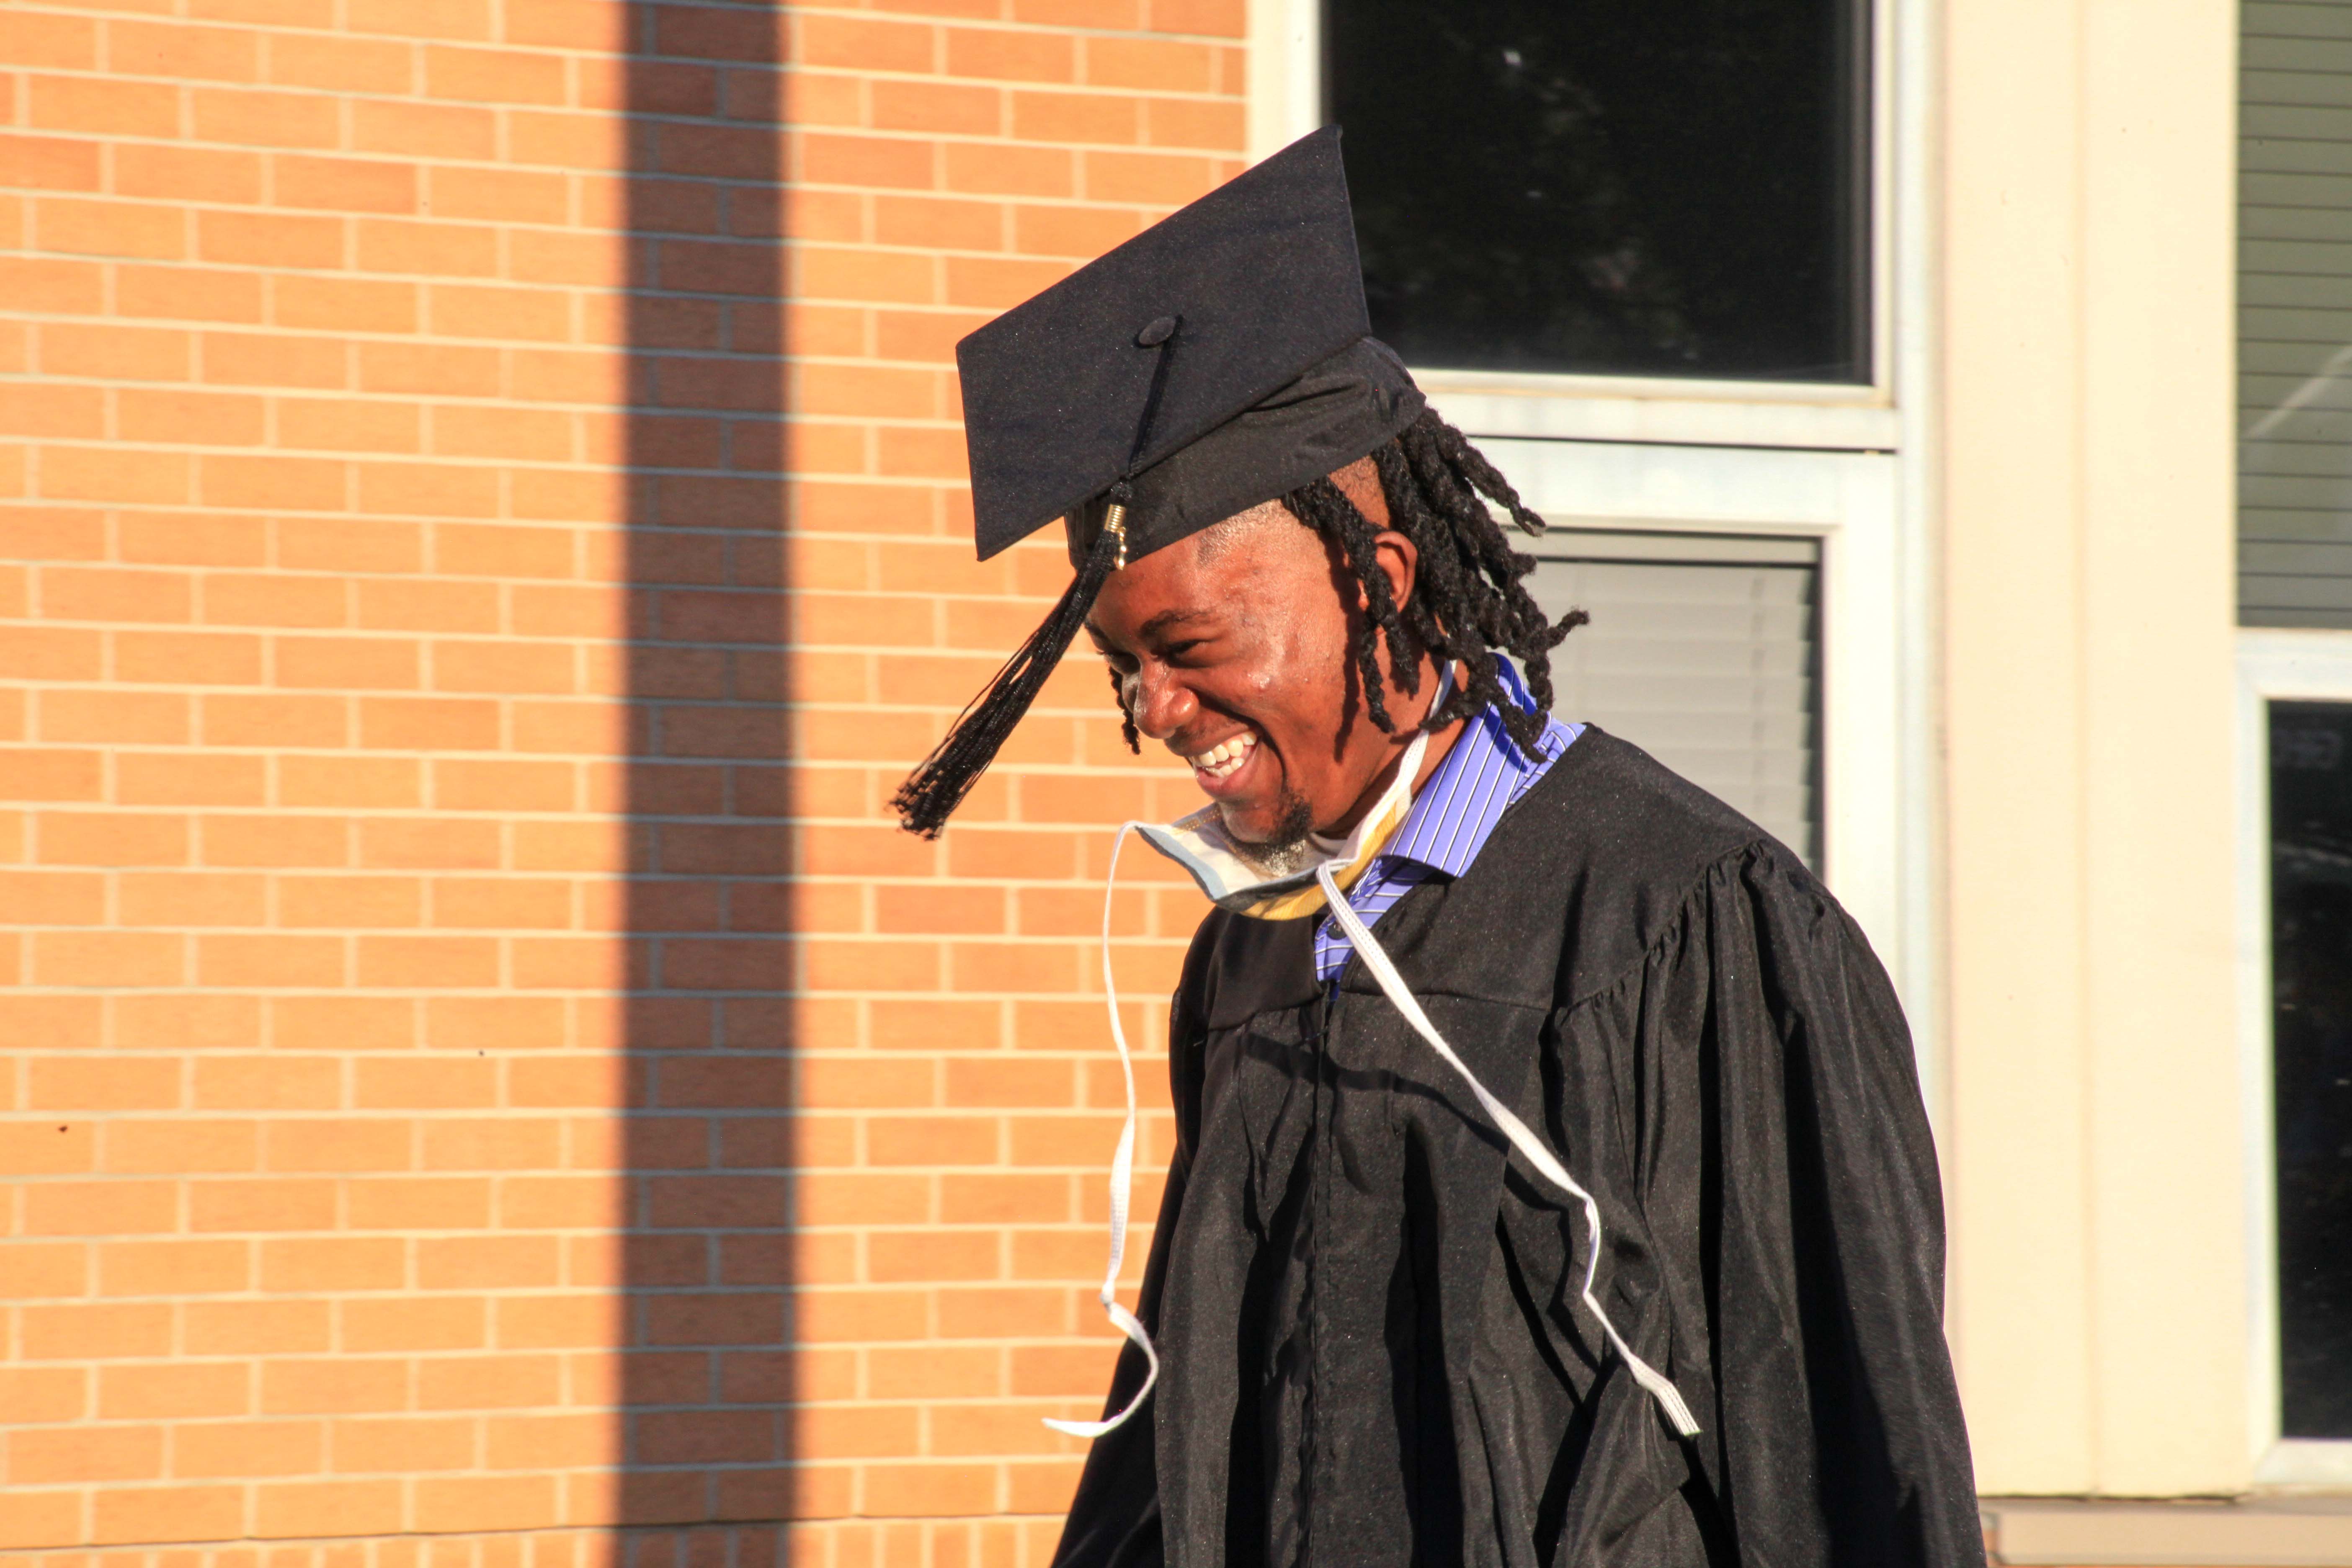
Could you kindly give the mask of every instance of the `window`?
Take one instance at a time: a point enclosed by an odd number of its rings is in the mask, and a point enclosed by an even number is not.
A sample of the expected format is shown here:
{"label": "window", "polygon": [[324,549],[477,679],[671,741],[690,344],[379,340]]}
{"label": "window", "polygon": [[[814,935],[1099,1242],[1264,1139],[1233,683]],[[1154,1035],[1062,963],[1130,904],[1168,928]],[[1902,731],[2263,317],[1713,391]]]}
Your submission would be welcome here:
{"label": "window", "polygon": [[2287,1438],[2352,1438],[2352,703],[2273,701],[2269,705],[2273,1099],[2281,1432]]}
{"label": "window", "polygon": [[1534,548],[1538,563],[1528,587],[1549,617],[1583,608],[1592,619],[1553,651],[1555,709],[1563,718],[1591,721],[1647,751],[1672,769],[1738,809],[1817,868],[1820,816],[1817,539],[1554,530]]}
{"label": "window", "polygon": [[2240,477],[2240,622],[2252,626],[2352,627],[2352,7],[2278,0],[2246,0],[2242,11],[2239,277]]}
{"label": "window", "polygon": [[1341,124],[1375,333],[1417,367],[1840,383],[1869,382],[1867,8],[1861,0],[1328,0],[1322,20],[1326,114]]}

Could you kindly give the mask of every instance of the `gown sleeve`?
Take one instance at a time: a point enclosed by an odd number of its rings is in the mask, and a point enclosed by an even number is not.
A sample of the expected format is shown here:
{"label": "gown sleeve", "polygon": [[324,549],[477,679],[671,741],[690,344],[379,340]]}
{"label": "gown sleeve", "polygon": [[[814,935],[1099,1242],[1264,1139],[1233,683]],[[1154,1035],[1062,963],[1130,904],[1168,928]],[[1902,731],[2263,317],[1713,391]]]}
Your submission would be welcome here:
{"label": "gown sleeve", "polygon": [[1717,1407],[1701,1442],[1743,1562],[1976,1568],[1985,1561],[1969,1447],[1941,1321],[1945,1234],[1937,1166],[1907,1029],[1889,981],[1858,927],[1787,851],[1768,844],[1718,870],[1694,916],[1705,919],[1704,940],[1684,943],[1683,965],[1704,959],[1706,1023],[1689,1045],[1701,1127],[1697,1247]]}
{"label": "gown sleeve", "polygon": [[[1052,1568],[1160,1568],[1164,1559],[1156,1461],[1156,1406],[1149,1400],[1125,1425],[1092,1442]],[[1138,1300],[1137,1314],[1149,1333],[1158,1336],[1168,1255],[1181,1207],[1197,1131],[1202,1028],[1190,1000],[1195,989],[1189,965],[1186,982],[1178,992],[1171,1016],[1171,1072],[1177,1135]],[[1147,1374],[1146,1358],[1133,1342],[1123,1342],[1104,1410],[1105,1419],[1126,1405]]]}

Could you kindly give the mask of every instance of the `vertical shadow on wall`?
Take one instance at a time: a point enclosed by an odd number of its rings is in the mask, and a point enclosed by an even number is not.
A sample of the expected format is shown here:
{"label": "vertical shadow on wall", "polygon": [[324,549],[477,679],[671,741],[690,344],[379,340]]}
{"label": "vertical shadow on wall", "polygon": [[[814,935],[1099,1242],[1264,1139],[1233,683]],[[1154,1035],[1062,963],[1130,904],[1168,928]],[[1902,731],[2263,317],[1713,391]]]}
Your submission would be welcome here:
{"label": "vertical shadow on wall", "polygon": [[[790,1406],[788,1193],[792,1026],[785,640],[782,404],[782,13],[769,0],[630,5],[625,24],[627,289],[620,318],[628,364],[625,684],[629,729],[624,785],[632,855],[624,913],[629,953],[623,1254],[619,1516],[627,1524],[745,1523],[737,1542],[697,1541],[691,1558],[747,1567],[781,1559],[771,1524],[789,1511]],[[635,1559],[685,1561],[641,1536]]]}

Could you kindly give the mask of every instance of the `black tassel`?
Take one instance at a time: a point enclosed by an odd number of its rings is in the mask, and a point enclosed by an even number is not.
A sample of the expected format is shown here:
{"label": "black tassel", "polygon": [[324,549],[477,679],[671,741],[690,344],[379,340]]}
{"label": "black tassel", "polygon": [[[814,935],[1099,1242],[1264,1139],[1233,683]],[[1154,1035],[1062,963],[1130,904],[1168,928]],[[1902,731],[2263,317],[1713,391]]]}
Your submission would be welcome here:
{"label": "black tassel", "polygon": [[944,739],[898,789],[892,803],[906,830],[933,839],[983,773],[1076,637],[1102,585],[1116,568],[1126,545],[1122,535],[1106,528],[1096,539],[1074,581],[1047,618],[963,711]]}

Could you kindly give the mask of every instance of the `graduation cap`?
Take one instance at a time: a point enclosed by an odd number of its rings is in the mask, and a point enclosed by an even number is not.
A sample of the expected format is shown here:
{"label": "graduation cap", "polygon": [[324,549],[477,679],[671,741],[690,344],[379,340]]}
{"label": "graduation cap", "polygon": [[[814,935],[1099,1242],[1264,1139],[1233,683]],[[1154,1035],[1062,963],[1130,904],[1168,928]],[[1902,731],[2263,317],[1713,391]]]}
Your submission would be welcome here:
{"label": "graduation cap", "polygon": [[893,800],[907,829],[933,837],[986,768],[1075,637],[1105,580],[1127,563],[1360,459],[1414,421],[1424,404],[1400,360],[1371,337],[1336,126],[1312,133],[972,333],[958,345],[979,555],[984,561],[1059,519],[1077,576],[1045,621],[972,703]]}

